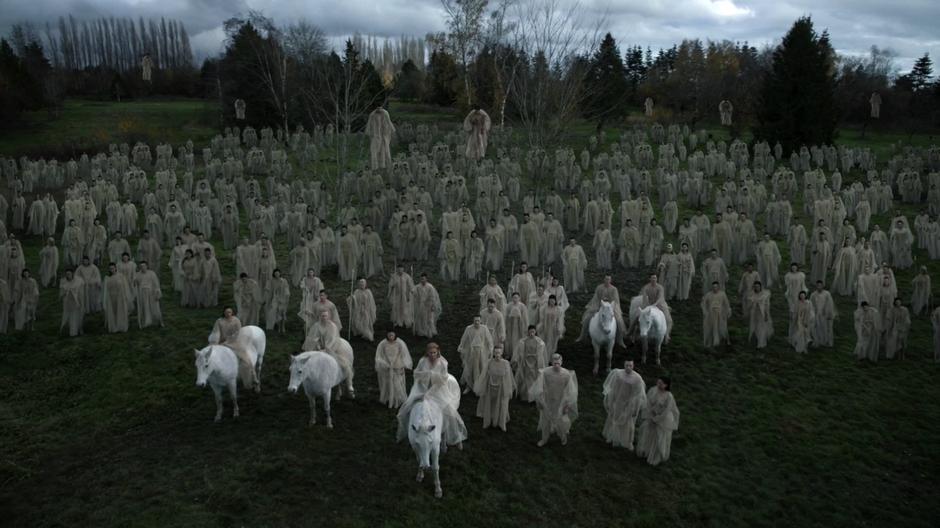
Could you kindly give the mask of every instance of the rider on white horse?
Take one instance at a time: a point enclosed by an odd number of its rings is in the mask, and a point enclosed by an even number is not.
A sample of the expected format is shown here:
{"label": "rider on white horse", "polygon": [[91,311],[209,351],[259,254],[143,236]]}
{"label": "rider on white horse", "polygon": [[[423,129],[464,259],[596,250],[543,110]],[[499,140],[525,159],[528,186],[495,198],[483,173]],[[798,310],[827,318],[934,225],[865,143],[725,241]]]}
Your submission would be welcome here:
{"label": "rider on white horse", "polygon": [[665,292],[663,286],[659,284],[657,275],[654,273],[649,275],[649,282],[641,289],[640,294],[643,298],[642,308],[653,305],[660,309],[663,313],[666,319],[667,327],[667,333],[665,337],[665,342],[669,343],[673,322],[671,315],[671,311],[665,299]]}
{"label": "rider on white horse", "polygon": [[617,344],[622,347],[626,348],[624,338],[627,333],[622,314],[619,293],[616,287],[611,284],[611,275],[604,275],[604,282],[596,287],[594,296],[586,306],[582,319],[582,326],[581,335],[578,337],[577,342],[583,342],[589,335],[589,325],[592,318],[601,306],[602,301],[610,302],[613,308],[615,318],[617,322]]}

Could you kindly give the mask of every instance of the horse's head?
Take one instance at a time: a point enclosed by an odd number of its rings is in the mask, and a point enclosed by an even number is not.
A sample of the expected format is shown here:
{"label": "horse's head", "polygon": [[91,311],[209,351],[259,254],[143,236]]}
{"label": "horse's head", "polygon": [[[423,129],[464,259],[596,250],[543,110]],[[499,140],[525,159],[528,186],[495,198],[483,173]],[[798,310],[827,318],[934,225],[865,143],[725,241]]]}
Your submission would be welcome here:
{"label": "horse's head", "polygon": [[290,379],[288,387],[288,391],[291,393],[296,393],[300,385],[306,377],[306,371],[305,367],[311,353],[303,353],[296,356],[291,355],[289,368],[290,374]]}
{"label": "horse's head", "polygon": [[601,301],[601,305],[598,311],[601,315],[602,319],[606,321],[612,318],[614,314],[613,307],[612,303],[607,301]]}
{"label": "horse's head", "polygon": [[205,387],[209,375],[211,371],[210,362],[215,345],[209,345],[201,350],[195,350],[195,365],[197,373],[196,382],[196,387]]}
{"label": "horse's head", "polygon": [[419,461],[419,465],[422,469],[426,469],[430,468],[430,454],[433,446],[441,441],[441,434],[440,427],[433,420],[428,410],[426,402],[422,401],[417,403],[413,408],[410,417],[410,428],[409,439]]}
{"label": "horse's head", "polygon": [[649,306],[640,310],[640,314],[638,320],[639,332],[641,337],[647,337],[650,329],[652,325],[652,307]]}

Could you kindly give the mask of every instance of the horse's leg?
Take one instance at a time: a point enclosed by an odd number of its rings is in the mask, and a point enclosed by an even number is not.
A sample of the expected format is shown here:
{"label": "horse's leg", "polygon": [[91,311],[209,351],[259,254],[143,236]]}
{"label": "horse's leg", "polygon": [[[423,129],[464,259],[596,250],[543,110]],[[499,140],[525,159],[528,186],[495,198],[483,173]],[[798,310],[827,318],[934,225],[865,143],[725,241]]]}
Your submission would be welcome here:
{"label": "horse's leg", "polygon": [[[419,451],[418,450],[414,450],[418,463],[418,472],[416,478],[416,482],[422,482],[424,477],[424,469]],[[414,446],[411,447],[414,449]]]}
{"label": "horse's leg", "polygon": [[308,422],[308,426],[312,426],[316,424],[316,395],[314,394],[307,393],[307,397],[310,409],[310,418]]}
{"label": "horse's leg", "polygon": [[263,363],[263,354],[258,354],[257,358],[255,370],[256,379],[255,390],[256,394],[261,392],[261,375]]}
{"label": "horse's leg", "polygon": [[331,416],[331,390],[329,390],[322,396],[323,402],[323,406],[326,416],[326,425],[328,429],[332,429],[333,427]]}
{"label": "horse's leg", "polygon": [[223,405],[222,388],[215,385],[211,385],[214,395],[216,406],[216,413],[214,419],[215,422],[220,422],[222,418],[223,410]]}
{"label": "horse's leg", "polygon": [[232,400],[233,406],[233,418],[239,418],[239,409],[237,401],[237,378],[236,378],[229,382],[228,388],[230,396]]}
{"label": "horse's leg", "polygon": [[599,345],[592,340],[592,344],[594,351],[594,366],[592,371],[595,376],[598,374],[599,368],[599,363],[600,349]]}
{"label": "horse's leg", "polygon": [[437,446],[432,446],[431,453],[431,462],[435,492],[435,498],[442,498],[442,491],[439,474],[439,445]]}
{"label": "horse's leg", "polygon": [[661,345],[662,347],[663,338],[660,338],[656,346],[656,362],[657,366],[661,366],[661,362],[660,358],[661,356]]}
{"label": "horse's leg", "polygon": [[648,338],[644,337],[641,336],[642,355],[641,362],[645,364],[647,359],[648,343]]}
{"label": "horse's leg", "polygon": [[354,366],[350,365],[347,370],[346,374],[347,386],[349,396],[351,399],[355,399],[355,391],[353,383],[354,373],[353,367]]}
{"label": "horse's leg", "polygon": [[343,386],[344,386],[341,382],[340,384],[336,386],[336,400],[339,401],[341,400],[343,392]]}

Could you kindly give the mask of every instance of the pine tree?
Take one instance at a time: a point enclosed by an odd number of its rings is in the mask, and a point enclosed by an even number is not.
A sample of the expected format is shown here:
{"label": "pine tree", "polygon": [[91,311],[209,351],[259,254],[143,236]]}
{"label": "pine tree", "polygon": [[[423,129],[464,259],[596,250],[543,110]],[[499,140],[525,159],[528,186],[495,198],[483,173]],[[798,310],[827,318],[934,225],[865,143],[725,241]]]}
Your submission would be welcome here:
{"label": "pine tree", "polygon": [[926,53],[916,61],[909,75],[912,89],[916,92],[928,87],[933,74],[932,61],[929,56],[929,53]]}
{"label": "pine tree", "polygon": [[586,92],[586,96],[582,104],[582,112],[586,117],[597,121],[597,130],[601,130],[607,121],[619,119],[627,115],[627,99],[630,93],[630,88],[627,82],[626,70],[619,49],[613,37],[608,32],[591,59],[584,85]]}
{"label": "pine tree", "polygon": [[835,81],[833,63],[834,53],[830,45],[827,33],[817,34],[810,17],[802,17],[796,21],[773,54],[771,70],[766,74],[760,96],[757,114],[758,126],[755,132],[757,139],[781,143],[788,152],[803,146],[831,144],[835,136],[836,118],[834,99]]}

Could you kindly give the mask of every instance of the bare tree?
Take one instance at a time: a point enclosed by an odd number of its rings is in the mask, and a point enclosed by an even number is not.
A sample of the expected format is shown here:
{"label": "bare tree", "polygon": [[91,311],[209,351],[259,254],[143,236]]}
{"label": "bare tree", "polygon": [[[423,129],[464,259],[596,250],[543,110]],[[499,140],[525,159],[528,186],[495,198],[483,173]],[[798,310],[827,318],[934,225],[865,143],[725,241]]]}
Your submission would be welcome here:
{"label": "bare tree", "polygon": [[271,19],[256,11],[250,11],[246,18],[233,17],[224,23],[225,32],[232,37],[245,24],[251,24],[259,34],[258,39],[247,39],[252,51],[251,57],[243,58],[238,65],[238,70],[251,76],[262,86],[271,105],[276,108],[285,134],[289,132],[289,123],[291,94],[288,89],[288,55],[283,42],[284,35]]}
{"label": "bare tree", "polygon": [[598,46],[606,16],[589,19],[579,2],[567,2],[563,0],[521,0],[512,7],[514,24],[511,34],[513,46],[522,57],[521,71],[514,75],[509,86],[521,123],[531,147],[545,148],[559,141],[577,114],[584,95],[584,75],[586,62],[582,57],[591,55]]}
{"label": "bare tree", "polygon": [[472,95],[470,89],[468,65],[478,50],[480,45],[489,0],[441,0],[441,4],[447,15],[447,25],[449,30],[448,39],[451,48],[461,65],[467,106],[472,106]]}
{"label": "bare tree", "polygon": [[362,121],[374,108],[382,103],[381,94],[371,93],[367,68],[359,59],[359,53],[351,41],[347,41],[346,51],[342,59],[334,53],[318,61],[312,74],[320,80],[317,85],[306,86],[301,89],[304,96],[309,117],[314,122],[326,122],[333,125],[337,136],[335,143],[337,164],[337,174],[349,167],[350,158],[349,153],[351,140],[354,134],[354,124]]}

